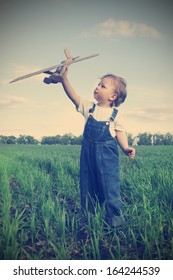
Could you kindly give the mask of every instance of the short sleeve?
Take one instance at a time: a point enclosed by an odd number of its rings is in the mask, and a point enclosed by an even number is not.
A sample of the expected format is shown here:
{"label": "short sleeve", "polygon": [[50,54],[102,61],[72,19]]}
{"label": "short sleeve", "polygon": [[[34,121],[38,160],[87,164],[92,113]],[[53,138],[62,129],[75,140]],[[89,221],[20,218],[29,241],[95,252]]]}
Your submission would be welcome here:
{"label": "short sleeve", "polygon": [[123,117],[120,111],[119,110],[117,117],[115,118],[114,125],[114,129],[119,131],[123,131],[124,133],[125,129],[123,122]]}
{"label": "short sleeve", "polygon": [[80,98],[79,108],[78,106],[77,111],[82,114],[85,118],[87,120],[89,116],[89,112],[90,108],[92,108],[94,104],[94,102],[86,100],[82,98]]}

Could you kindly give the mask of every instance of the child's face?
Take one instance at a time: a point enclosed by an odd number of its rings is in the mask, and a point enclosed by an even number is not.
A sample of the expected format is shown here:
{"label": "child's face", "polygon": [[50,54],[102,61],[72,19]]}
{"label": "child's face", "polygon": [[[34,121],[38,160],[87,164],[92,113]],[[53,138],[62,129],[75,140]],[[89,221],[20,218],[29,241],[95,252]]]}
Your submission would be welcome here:
{"label": "child's face", "polygon": [[103,78],[95,89],[94,92],[94,97],[98,102],[98,104],[103,105],[109,106],[116,98],[115,88],[116,86],[115,82],[112,78],[108,77],[104,78]]}

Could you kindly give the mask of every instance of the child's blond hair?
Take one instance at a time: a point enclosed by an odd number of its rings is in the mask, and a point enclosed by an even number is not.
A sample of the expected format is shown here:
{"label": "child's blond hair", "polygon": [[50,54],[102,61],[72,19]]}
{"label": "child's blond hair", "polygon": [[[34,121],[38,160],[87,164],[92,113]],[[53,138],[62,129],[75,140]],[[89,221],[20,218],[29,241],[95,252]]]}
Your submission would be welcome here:
{"label": "child's blond hair", "polygon": [[113,106],[117,107],[124,102],[127,96],[126,85],[127,87],[126,81],[122,78],[112,74],[107,74],[103,76],[102,75],[101,79],[107,78],[111,78],[116,82],[115,93],[117,94],[117,98],[113,101],[112,107]]}

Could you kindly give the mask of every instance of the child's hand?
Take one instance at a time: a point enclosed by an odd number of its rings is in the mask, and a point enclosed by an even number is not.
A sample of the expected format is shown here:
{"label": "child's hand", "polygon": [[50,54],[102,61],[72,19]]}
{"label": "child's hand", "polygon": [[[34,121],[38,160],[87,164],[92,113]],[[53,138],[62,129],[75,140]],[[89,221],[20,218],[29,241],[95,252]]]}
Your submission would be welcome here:
{"label": "child's hand", "polygon": [[51,83],[57,84],[58,83],[63,83],[66,78],[67,80],[68,67],[64,66],[66,67],[61,68],[59,72],[56,72],[49,77],[50,78],[46,78],[45,77],[44,82],[48,84]]}
{"label": "child's hand", "polygon": [[135,156],[136,150],[132,147],[128,147],[128,148],[124,150],[124,153],[131,158],[134,158]]}

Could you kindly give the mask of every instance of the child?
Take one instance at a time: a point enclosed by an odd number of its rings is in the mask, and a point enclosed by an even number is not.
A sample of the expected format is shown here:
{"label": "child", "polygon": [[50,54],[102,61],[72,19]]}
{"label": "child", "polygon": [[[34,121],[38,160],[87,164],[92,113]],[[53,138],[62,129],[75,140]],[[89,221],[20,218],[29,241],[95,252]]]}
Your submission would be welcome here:
{"label": "child", "polygon": [[122,204],[121,200],[120,189],[119,166],[118,143],[124,153],[132,159],[135,155],[135,150],[133,147],[129,147],[126,135],[123,128],[117,121],[116,116],[118,112],[117,107],[125,101],[127,93],[126,92],[126,82],[121,78],[111,74],[106,75],[102,77],[100,82],[94,91],[94,97],[97,103],[87,101],[78,96],[72,87],[67,77],[67,69],[62,76],[57,77],[57,82],[61,82],[67,95],[75,105],[77,109],[85,118],[86,122],[84,130],[80,161],[80,180],[81,204],[84,209],[92,209],[93,203],[94,201],[98,201],[101,205],[105,205],[107,223],[113,227],[120,226],[122,222],[121,209]]}

